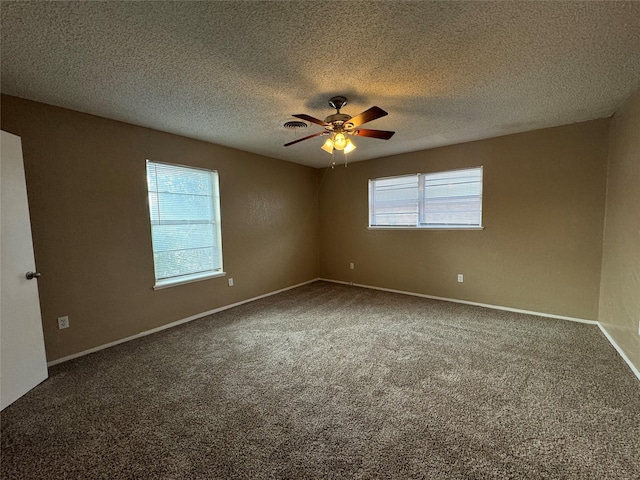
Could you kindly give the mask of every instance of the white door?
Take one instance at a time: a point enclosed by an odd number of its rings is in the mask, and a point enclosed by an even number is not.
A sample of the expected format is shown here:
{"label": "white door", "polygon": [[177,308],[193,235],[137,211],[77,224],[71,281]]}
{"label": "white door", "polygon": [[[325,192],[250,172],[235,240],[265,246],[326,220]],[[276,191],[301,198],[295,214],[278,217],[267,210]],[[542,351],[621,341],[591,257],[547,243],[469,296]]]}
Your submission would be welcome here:
{"label": "white door", "polygon": [[38,292],[37,277],[29,280],[25,277],[27,272],[35,273],[35,265],[20,137],[2,131],[0,146],[0,194],[1,200],[0,215],[1,219],[0,252],[0,395],[1,410],[9,405],[48,377]]}

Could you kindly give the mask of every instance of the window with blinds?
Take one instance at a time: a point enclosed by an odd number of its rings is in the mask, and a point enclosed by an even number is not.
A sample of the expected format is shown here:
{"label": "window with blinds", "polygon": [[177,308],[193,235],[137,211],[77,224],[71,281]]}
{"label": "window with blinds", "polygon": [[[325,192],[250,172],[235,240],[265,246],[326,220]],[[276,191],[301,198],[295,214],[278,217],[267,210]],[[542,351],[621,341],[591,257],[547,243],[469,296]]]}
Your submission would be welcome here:
{"label": "window with blinds", "polygon": [[416,174],[375,179],[369,180],[369,227],[422,228],[482,228],[482,203],[483,171],[482,167],[471,168],[424,174]]}
{"label": "window with blinds", "polygon": [[217,172],[209,170],[155,162],[147,160],[147,174],[148,194],[156,284],[154,288],[160,288],[204,279],[223,274],[220,217],[219,184]]}

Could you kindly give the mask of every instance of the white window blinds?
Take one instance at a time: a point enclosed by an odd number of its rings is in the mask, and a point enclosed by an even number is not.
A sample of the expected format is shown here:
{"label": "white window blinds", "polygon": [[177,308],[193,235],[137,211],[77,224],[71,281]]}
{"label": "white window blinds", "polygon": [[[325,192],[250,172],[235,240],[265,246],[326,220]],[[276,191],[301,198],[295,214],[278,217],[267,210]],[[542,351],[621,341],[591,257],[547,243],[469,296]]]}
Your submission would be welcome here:
{"label": "white window blinds", "polygon": [[156,285],[167,283],[183,283],[180,281],[204,278],[216,273],[222,273],[222,250],[220,224],[218,172],[202,169],[147,161],[147,179]]}
{"label": "white window blinds", "polygon": [[482,226],[482,201],[483,171],[481,166],[473,168],[447,171],[442,172],[373,179],[369,181],[369,227],[449,228],[477,228]]}
{"label": "white window blinds", "polygon": [[408,175],[410,176],[393,177],[370,180],[370,226],[384,225],[389,226],[416,226],[419,219],[419,175]]}

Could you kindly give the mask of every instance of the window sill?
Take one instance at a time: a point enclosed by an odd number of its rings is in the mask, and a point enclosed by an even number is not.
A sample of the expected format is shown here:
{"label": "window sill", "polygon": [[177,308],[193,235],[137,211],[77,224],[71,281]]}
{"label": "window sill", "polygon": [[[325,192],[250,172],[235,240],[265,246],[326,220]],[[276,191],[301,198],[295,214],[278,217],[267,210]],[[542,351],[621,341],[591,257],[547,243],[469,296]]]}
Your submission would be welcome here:
{"label": "window sill", "polygon": [[396,227],[392,226],[370,226],[366,228],[369,230],[402,230],[425,231],[457,231],[462,230],[466,231],[473,230],[484,230],[485,226],[454,227],[453,226],[447,227],[442,226],[434,227],[420,227],[400,226]]}
{"label": "window sill", "polygon": [[200,281],[218,277],[225,276],[227,272],[218,271],[214,272],[210,272],[188,275],[157,281],[153,288],[155,290],[167,288],[171,287]]}

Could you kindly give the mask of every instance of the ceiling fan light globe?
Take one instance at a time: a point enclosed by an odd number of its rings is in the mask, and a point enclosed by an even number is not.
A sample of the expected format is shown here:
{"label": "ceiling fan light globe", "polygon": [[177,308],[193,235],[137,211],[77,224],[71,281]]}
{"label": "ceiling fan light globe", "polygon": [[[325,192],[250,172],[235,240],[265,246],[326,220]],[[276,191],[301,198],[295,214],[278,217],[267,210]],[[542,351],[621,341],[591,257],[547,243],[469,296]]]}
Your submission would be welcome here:
{"label": "ceiling fan light globe", "polygon": [[333,153],[334,145],[332,138],[327,138],[327,139],[321,148],[330,154],[332,154]]}
{"label": "ceiling fan light globe", "polygon": [[347,137],[346,145],[344,149],[344,153],[347,154],[356,149],[356,145],[348,138]]}
{"label": "ceiling fan light globe", "polygon": [[347,139],[343,133],[337,133],[334,137],[334,148],[338,150],[343,150],[347,145]]}

